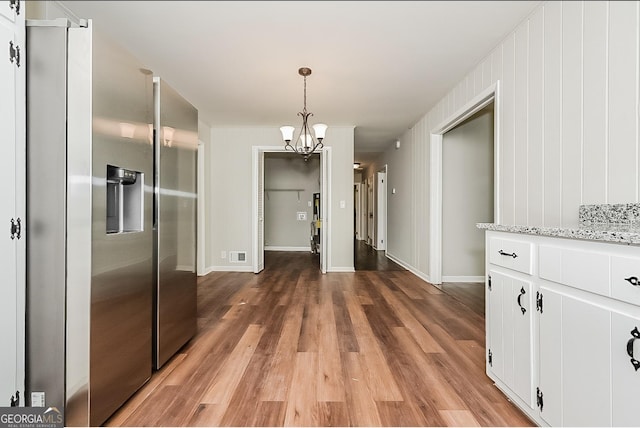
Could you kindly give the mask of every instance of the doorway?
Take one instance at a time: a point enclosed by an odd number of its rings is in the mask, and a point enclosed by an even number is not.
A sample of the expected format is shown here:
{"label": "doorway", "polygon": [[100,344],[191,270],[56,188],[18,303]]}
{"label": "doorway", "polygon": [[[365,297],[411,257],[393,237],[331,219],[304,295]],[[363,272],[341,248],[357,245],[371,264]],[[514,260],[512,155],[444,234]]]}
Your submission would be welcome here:
{"label": "doorway", "polygon": [[[299,187],[281,187],[265,188],[265,153],[292,153],[279,146],[254,146],[252,152],[252,244],[253,266],[254,273],[258,273],[264,270],[265,259],[264,255],[266,242],[265,237],[265,198],[282,192],[298,196],[301,192]],[[330,252],[330,222],[328,205],[331,189],[331,147],[324,147],[319,154],[319,174],[320,204],[318,224],[319,230],[319,237],[320,269],[322,273],[326,273]],[[309,231],[308,236],[310,243],[311,231],[311,218],[299,221],[305,223]],[[294,211],[293,215],[297,222],[298,211]]]}
{"label": "doorway", "polygon": [[478,95],[431,132],[430,143],[431,148],[430,199],[430,280],[434,285],[441,285],[443,281],[443,179],[443,136],[489,105],[493,104],[494,115],[493,150],[493,216],[492,222],[500,222],[499,204],[500,180],[499,158],[500,148],[500,81],[497,81]]}

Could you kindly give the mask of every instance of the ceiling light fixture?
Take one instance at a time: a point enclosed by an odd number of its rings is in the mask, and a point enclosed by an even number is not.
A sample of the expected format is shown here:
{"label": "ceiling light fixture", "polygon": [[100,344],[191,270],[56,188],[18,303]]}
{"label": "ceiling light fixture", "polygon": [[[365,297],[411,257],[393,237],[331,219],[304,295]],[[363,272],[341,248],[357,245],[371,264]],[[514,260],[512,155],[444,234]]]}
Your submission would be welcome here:
{"label": "ceiling light fixture", "polygon": [[353,165],[354,170],[355,169],[359,169],[361,164],[359,162],[355,162]]}
{"label": "ceiling light fixture", "polygon": [[[322,142],[325,136],[327,125],[319,123],[312,126],[314,133],[310,131],[308,123],[308,118],[314,114],[307,111],[306,102],[306,79],[312,72],[311,68],[303,67],[297,71],[304,79],[304,102],[302,112],[298,112],[298,116],[302,116],[302,126],[297,138],[294,139],[295,128],[291,126],[284,126],[280,128],[285,145],[285,149],[293,151],[303,156],[306,162],[316,150],[321,150],[323,146]],[[293,145],[290,143],[294,141]]]}

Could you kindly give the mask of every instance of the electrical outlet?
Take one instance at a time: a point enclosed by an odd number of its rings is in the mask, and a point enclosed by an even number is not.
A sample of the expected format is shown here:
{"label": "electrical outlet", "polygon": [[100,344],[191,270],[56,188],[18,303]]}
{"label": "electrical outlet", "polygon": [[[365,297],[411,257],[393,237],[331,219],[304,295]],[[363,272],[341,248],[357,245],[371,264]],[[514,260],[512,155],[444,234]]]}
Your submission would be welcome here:
{"label": "electrical outlet", "polygon": [[227,252],[225,251],[221,251],[221,257],[222,259],[226,259],[227,255]]}

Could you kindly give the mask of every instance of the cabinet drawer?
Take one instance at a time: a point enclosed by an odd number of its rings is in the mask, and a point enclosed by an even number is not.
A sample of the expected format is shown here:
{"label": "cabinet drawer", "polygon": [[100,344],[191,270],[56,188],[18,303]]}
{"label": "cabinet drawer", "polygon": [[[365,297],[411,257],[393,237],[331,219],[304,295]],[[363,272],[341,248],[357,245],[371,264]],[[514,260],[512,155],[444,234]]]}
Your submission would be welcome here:
{"label": "cabinet drawer", "polygon": [[636,305],[640,305],[640,258],[628,258],[615,256],[611,258],[611,297],[618,299],[622,301]]}
{"label": "cabinet drawer", "polygon": [[539,277],[547,280],[605,296],[610,296],[609,273],[609,258],[607,254],[554,246],[540,245],[539,250]]}
{"label": "cabinet drawer", "polygon": [[533,244],[529,242],[508,239],[504,239],[492,237],[490,240],[489,251],[489,263],[532,275],[532,261],[531,257]]}

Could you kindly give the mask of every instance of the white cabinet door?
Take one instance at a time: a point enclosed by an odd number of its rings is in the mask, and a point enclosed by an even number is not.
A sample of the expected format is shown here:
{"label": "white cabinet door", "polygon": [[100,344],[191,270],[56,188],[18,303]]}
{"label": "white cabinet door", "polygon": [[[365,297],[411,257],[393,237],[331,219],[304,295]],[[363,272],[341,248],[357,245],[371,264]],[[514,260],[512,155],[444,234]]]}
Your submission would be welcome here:
{"label": "white cabinet door", "polygon": [[491,352],[491,363],[490,370],[526,403],[533,408],[533,362],[532,358],[533,340],[532,319],[533,309],[532,286],[531,282],[491,270],[491,287],[489,291],[489,303],[490,311],[489,315],[490,343],[488,347]]}
{"label": "white cabinet door", "polygon": [[2,341],[0,348],[0,406],[8,406],[12,395],[19,389],[17,382],[18,351],[17,346],[18,336],[17,332],[18,318],[18,298],[16,286],[16,239],[11,239],[9,231],[11,219],[16,219],[15,210],[16,160],[16,112],[15,85],[16,65],[10,61],[8,56],[9,44],[17,45],[13,29],[0,20],[0,88],[0,128],[2,132],[2,139],[0,145],[0,183],[3,201],[0,205],[0,259],[3,263],[0,267],[0,337]]}
{"label": "white cabinet door", "polygon": [[7,18],[9,21],[14,22],[16,17],[16,9],[21,13],[25,13],[20,9],[24,6],[21,1],[13,0],[15,1],[7,0],[0,0],[0,16]]}
{"label": "white cabinet door", "polygon": [[543,310],[540,316],[540,388],[543,406],[540,414],[551,426],[611,426],[611,331],[610,310],[575,297],[558,293],[543,286],[539,289],[543,296]]}
{"label": "white cabinet door", "polygon": [[612,426],[640,426],[640,367],[637,371],[635,367],[640,364],[632,362],[632,358],[636,361],[640,360],[640,319],[626,316],[614,311],[611,315],[611,343],[612,385]]}

